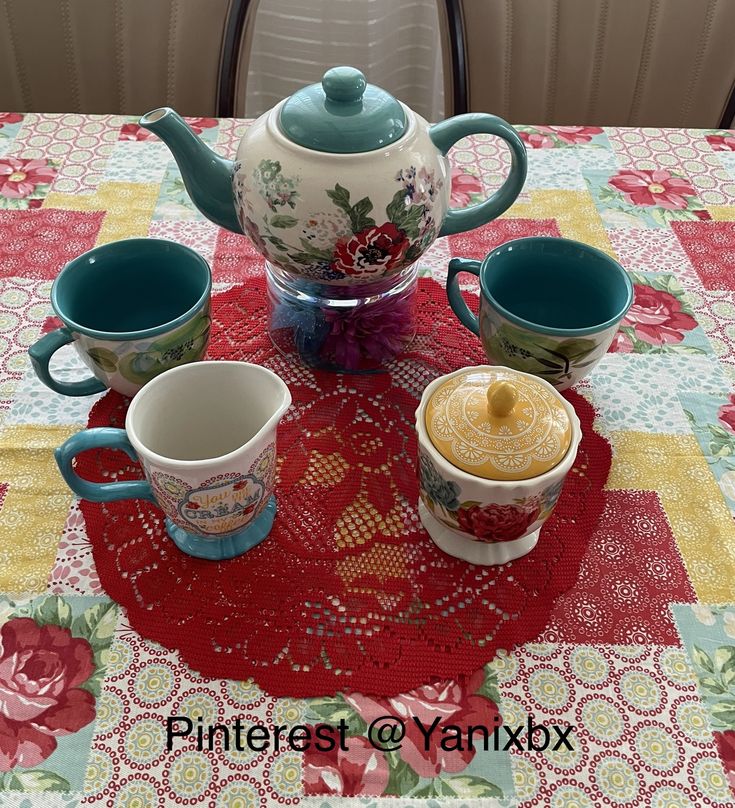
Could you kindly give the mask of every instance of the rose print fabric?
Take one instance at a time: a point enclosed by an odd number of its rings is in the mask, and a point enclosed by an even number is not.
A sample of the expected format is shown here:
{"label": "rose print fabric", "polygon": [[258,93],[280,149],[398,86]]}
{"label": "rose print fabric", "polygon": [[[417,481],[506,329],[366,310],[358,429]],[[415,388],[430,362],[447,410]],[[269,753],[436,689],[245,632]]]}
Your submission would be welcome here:
{"label": "rose print fabric", "polygon": [[[269,233],[243,223],[250,239],[220,230],[194,209],[167,148],[130,117],[0,112],[0,594],[0,707],[0,805],[33,808],[302,805],[306,808],[385,808],[593,806],[727,806],[735,800],[735,725],[732,720],[735,625],[735,274],[735,135],[732,131],[519,125],[530,158],[524,192],[503,217],[476,231],[438,240],[419,255],[432,236],[431,187],[448,182],[452,207],[475,205],[500,185],[510,160],[506,148],[489,136],[467,139],[449,153],[452,173],[429,182],[406,166],[393,181],[411,210],[368,210],[329,177],[334,209],[315,215],[304,269],[324,280],[416,260],[433,304],[419,315],[433,327],[420,332],[394,377],[332,377],[328,382],[278,359],[259,328],[244,329],[242,299],[261,304],[262,260],[252,243],[295,256],[306,251],[289,217],[300,187],[269,164],[250,180],[270,200]],[[279,616],[245,628],[254,651],[289,668],[281,679],[292,687],[316,675],[334,679],[316,696],[276,695],[233,668],[215,679],[200,673],[234,637],[231,629],[193,631],[190,608],[172,617],[165,602],[157,643],[145,638],[135,610],[177,583],[153,508],[110,541],[115,561],[104,561],[94,525],[60,480],[52,451],[89,422],[92,407],[106,426],[125,411],[107,397],[70,399],[48,392],[29,369],[26,348],[50,325],[49,286],[65,263],[96,244],[145,235],[182,241],[210,260],[221,312],[215,343],[223,356],[238,351],[288,377],[302,419],[283,422],[277,567],[267,565],[267,543],[246,558],[238,589],[221,590],[226,576],[205,577],[209,602],[222,602],[242,620],[241,603]],[[456,564],[434,549],[413,519],[417,467],[411,413],[427,379],[483,359],[479,344],[448,315],[441,288],[451,256],[478,258],[510,239],[536,235],[574,238],[612,254],[631,274],[636,298],[610,351],[575,390],[578,411],[590,405],[586,437],[612,447],[604,493],[578,492],[590,473],[583,468],[560,493],[560,509],[575,501],[605,505],[596,531],[550,551],[546,533],[529,559],[499,571]],[[497,721],[503,729],[543,721],[575,725],[573,752],[443,748],[435,736],[426,748],[413,727],[399,750],[375,750],[368,738],[369,722],[381,714],[467,726]],[[166,752],[164,716],[172,714],[231,724],[238,715],[252,722],[313,727],[348,722],[345,750],[201,750],[188,742]],[[450,484],[420,466],[431,499],[482,536],[512,535],[536,507],[489,512],[462,503]],[[346,366],[367,332],[377,353],[403,341],[404,316],[333,323],[329,349]],[[248,121],[189,118],[189,123],[205,142],[230,159]],[[422,602],[437,620],[426,621],[426,655],[446,665],[420,678],[400,653],[420,620]],[[381,664],[369,689],[341,681],[357,644]],[[133,571],[122,609],[110,600],[121,567]],[[73,380],[79,361],[71,351],[58,355],[58,376]],[[358,634],[366,613],[381,617],[379,635]],[[462,287],[475,307],[478,283],[466,275]],[[205,564],[187,569],[189,580],[200,586]],[[200,641],[197,656],[167,648]],[[139,574],[157,550],[158,572]],[[277,581],[299,579],[299,589],[272,586]],[[119,472],[121,459],[109,457],[109,473]],[[190,591],[176,592],[184,610]],[[500,584],[503,603],[489,596]]]}

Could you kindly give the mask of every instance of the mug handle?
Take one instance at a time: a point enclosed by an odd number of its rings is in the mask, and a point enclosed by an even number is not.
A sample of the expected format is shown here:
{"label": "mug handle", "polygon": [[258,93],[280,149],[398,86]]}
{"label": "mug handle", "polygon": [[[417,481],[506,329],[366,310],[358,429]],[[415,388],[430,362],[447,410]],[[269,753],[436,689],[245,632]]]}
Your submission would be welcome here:
{"label": "mug handle", "polygon": [[518,196],[524,184],[527,173],[527,159],[525,145],[513,127],[499,117],[485,113],[468,113],[450,118],[428,127],[429,136],[436,147],[445,155],[458,140],[469,135],[482,133],[495,135],[505,140],[511,149],[511,166],[510,173],[501,187],[488,199],[477,205],[462,209],[449,208],[438,236],[445,236],[473,229],[495,219],[511,206]]}
{"label": "mug handle", "polygon": [[137,461],[138,457],[124,429],[104,427],[85,430],[72,436],[54,452],[55,458],[62,476],[70,488],[78,497],[94,502],[106,502],[124,499],[144,499],[155,502],[148,480],[125,481],[106,483],[94,483],[83,479],[77,475],[72,466],[72,461],[80,452],[97,448],[106,448],[122,450],[133,460]]}
{"label": "mug handle", "polygon": [[464,258],[454,258],[449,261],[446,288],[450,306],[462,324],[474,334],[479,336],[479,319],[469,308],[461,294],[458,283],[458,273],[466,272],[479,278],[482,265],[480,261]]}
{"label": "mug handle", "polygon": [[74,341],[74,337],[67,327],[61,327],[45,335],[35,342],[28,350],[32,365],[37,376],[45,385],[55,392],[65,395],[74,396],[85,396],[105,391],[107,388],[105,384],[93,376],[76,382],[64,382],[54,379],[51,375],[49,368],[50,361],[54,353],[64,346]]}

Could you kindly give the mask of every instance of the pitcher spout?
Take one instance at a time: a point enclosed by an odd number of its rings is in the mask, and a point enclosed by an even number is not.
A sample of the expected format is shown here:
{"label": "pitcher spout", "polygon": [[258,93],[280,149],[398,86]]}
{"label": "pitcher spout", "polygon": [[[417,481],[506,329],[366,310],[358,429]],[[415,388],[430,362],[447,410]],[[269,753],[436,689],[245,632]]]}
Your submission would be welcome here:
{"label": "pitcher spout", "polygon": [[180,169],[185,187],[193,203],[209,220],[222,227],[237,233],[243,233],[237,214],[233,193],[232,180],[235,167],[234,162],[221,157],[211,150],[172,108],[162,107],[146,114],[139,121],[140,126],[153,132],[169,147]]}

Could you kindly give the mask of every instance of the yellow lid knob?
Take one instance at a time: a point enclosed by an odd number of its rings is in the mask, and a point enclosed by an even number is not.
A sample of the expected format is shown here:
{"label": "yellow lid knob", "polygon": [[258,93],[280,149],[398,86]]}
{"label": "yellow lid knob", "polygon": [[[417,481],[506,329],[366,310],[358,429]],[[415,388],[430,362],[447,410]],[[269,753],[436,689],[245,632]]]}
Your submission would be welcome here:
{"label": "yellow lid knob", "polygon": [[490,385],[487,392],[488,408],[488,412],[491,418],[499,418],[506,417],[511,414],[518,401],[518,394],[515,388],[510,382],[499,380]]}
{"label": "yellow lid knob", "polygon": [[436,449],[453,465],[474,476],[496,480],[517,480],[533,478],[555,467],[565,456],[572,440],[572,428],[562,398],[553,388],[528,374],[502,367],[480,366],[452,375],[434,391],[426,405],[425,422],[429,436]]}

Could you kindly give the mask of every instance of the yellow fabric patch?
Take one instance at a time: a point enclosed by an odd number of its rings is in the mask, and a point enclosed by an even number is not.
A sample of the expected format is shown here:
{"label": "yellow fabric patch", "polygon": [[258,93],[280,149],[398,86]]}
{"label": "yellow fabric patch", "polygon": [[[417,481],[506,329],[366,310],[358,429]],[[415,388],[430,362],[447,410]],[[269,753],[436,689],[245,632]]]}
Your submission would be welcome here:
{"label": "yellow fabric patch", "polygon": [[78,430],[77,426],[16,426],[4,427],[0,434],[0,482],[9,484],[0,514],[0,592],[45,592],[49,575],[54,563],[58,544],[73,497],[58,470],[52,451]]}
{"label": "yellow fabric patch", "polygon": [[96,241],[98,245],[125,238],[147,236],[155,207],[160,191],[160,185],[153,183],[103,182],[95,194],[74,195],[52,192],[47,195],[43,206],[47,208],[58,208],[85,212],[102,210],[106,212]]}
{"label": "yellow fabric patch", "polygon": [[723,206],[717,206],[707,205],[707,208],[713,220],[718,221],[735,221],[735,207]]}
{"label": "yellow fabric patch", "polygon": [[701,603],[735,602],[735,525],[715,479],[694,437],[689,435],[668,435],[637,432],[612,432],[610,438],[614,452],[612,466],[607,485],[611,489],[637,489],[657,492],[666,513],[693,587]]}
{"label": "yellow fabric patch", "polygon": [[581,191],[555,190],[536,190],[530,192],[531,202],[517,201],[502,218],[555,219],[563,237],[583,242],[599,249],[615,258],[616,254],[609,240],[601,218],[589,193]]}
{"label": "yellow fabric patch", "polygon": [[97,245],[131,237],[146,237],[160,191],[159,185],[151,183],[135,183],[107,182],[101,184],[98,193],[101,207],[107,211],[97,239]]}

